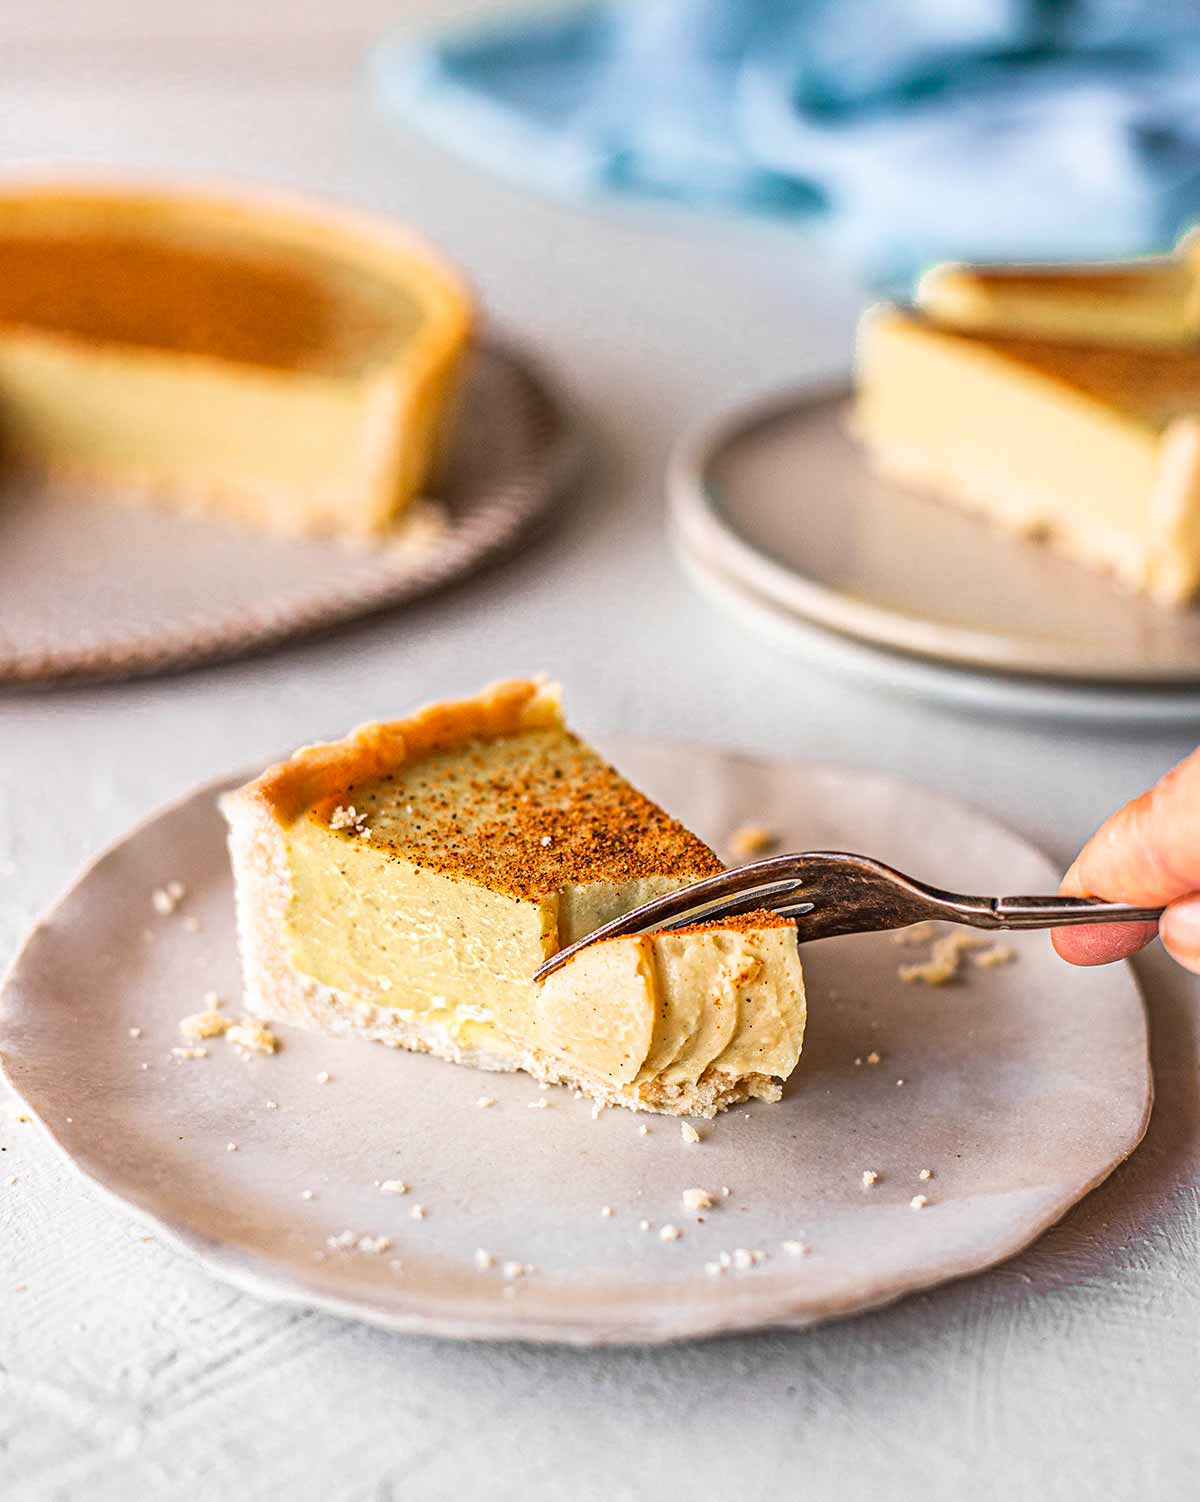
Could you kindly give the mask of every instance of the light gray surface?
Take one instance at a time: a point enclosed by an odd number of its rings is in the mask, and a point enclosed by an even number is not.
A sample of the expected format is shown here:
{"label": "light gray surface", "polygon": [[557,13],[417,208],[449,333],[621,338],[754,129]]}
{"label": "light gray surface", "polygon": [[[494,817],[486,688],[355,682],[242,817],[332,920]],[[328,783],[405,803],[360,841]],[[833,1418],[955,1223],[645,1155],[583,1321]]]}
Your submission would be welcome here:
{"label": "light gray surface", "polygon": [[[415,219],[464,260],[496,313],[553,357],[609,451],[609,462],[558,530],[535,550],[464,588],[395,616],[257,661],[136,686],[0,698],[0,900],[2,954],[83,860],[156,804],[220,770],[259,760],[290,743],[511,671],[542,667],[564,679],[582,729],[666,734],[898,771],[982,804],[1065,860],[1100,818],[1192,747],[1187,733],[1116,735],[970,720],[830,681],[730,625],[687,585],[665,546],[659,474],[671,435],[716,402],[843,365],[858,299],[844,275],[787,233],[668,216],[606,218],[552,208],[475,177],[413,142],[397,143],[363,117],[352,96],[357,14],[375,23],[390,5],[293,8],[218,6],[215,20],[142,1],[104,6],[64,1],[2,17],[24,40],[4,51],[3,129],[7,156],[243,175],[331,192]],[[0,1126],[0,1495],[26,1499],[272,1497],[348,1502],[396,1497],[639,1500],[665,1491],[816,1498],[1176,1498],[1194,1494],[1199,1423],[1200,1261],[1197,987],[1155,953],[1139,967],[1152,1011],[1158,1102],[1147,1141],[1131,1163],[1028,1255],[990,1275],[836,1327],[648,1352],[581,1353],[444,1345],[278,1310],[229,1292],[88,1195],[21,1123]],[[67,28],[84,16],[89,34],[122,42],[74,43]]]}

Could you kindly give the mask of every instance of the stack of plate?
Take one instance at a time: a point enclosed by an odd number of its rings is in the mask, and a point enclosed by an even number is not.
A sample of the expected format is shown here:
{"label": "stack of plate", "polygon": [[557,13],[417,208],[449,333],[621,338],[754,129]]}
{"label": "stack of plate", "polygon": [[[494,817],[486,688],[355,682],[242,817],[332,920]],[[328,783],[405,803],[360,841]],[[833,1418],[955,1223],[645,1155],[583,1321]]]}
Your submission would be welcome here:
{"label": "stack of plate", "polygon": [[1023,540],[871,475],[846,426],[848,391],[808,389],[750,403],[707,423],[681,440],[672,457],[668,480],[675,545],[694,580],[724,608],[820,665],[904,692],[998,712],[1113,721],[1200,721],[1200,610],[1169,611],[1118,592],[1110,582]]}

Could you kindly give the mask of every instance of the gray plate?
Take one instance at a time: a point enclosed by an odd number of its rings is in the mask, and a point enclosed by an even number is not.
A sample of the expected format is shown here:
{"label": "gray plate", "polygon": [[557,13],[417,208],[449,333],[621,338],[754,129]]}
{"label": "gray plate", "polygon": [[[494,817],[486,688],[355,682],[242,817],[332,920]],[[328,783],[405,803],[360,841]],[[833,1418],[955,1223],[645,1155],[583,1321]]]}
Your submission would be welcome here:
{"label": "gray plate", "polygon": [[[235,997],[239,979],[223,831],[210,787],[154,818],[101,858],[35,929],[0,995],[0,1048],[7,1077],[83,1175],[221,1278],[268,1298],[320,1307],[391,1328],[453,1336],[581,1343],[655,1342],[773,1324],[800,1326],[866,1308],[988,1266],[1024,1247],[1134,1150],[1147,1124],[1151,1090],[1143,1007],[1129,966],[1077,971],[1057,960],[1043,934],[1017,935],[1018,962],[937,990],[900,984],[896,965],[915,955],[884,936],[823,942],[805,950],[811,1017],[803,1058],[780,1103],[727,1112],[690,1147],[673,1119],[610,1110],[597,1119],[564,1089],[542,1093],[526,1075],[483,1075],[424,1057],[290,1031],[278,1056],[241,1059],[218,1041],[203,1061],[172,1061],[178,1022],[210,987]],[[923,790],[863,772],[768,762],[660,742],[621,741],[609,748],[622,767],[716,843],[747,819],[766,821],[788,845],[862,848],[945,885],[973,890],[1050,890],[1055,874],[1038,852],[982,815]],[[326,1237],[346,1230],[393,1239],[383,1255],[325,1252]],[[703,1264],[736,1247],[769,1253],[759,1266],[713,1279]],[[515,1284],[473,1265],[477,1247],[538,1268]],[[151,911],[150,891],[174,877],[190,888],[179,914],[163,919]],[[684,1188],[732,1189],[700,1223],[680,1203]],[[404,1178],[409,1196],[382,1196],[373,1181]],[[655,1232],[666,1222],[682,1227],[683,1239],[664,1243]],[[792,1257],[780,1243],[802,1236],[812,1251]],[[864,1168],[881,1174],[874,1190],[861,1187]],[[909,1208],[916,1192],[929,1193],[928,1209]],[[876,1048],[883,1063],[856,1065]]]}
{"label": "gray plate", "polygon": [[1067,680],[985,672],[877,647],[823,627],[753,591],[692,548],[680,534],[675,535],[682,563],[691,579],[720,609],[804,663],[842,681],[849,679],[901,696],[946,704],[971,713],[1105,725],[1200,725],[1200,689],[1184,687],[1079,683]]}
{"label": "gray plate", "polygon": [[789,612],[863,642],[945,663],[997,672],[1112,685],[1194,685],[1200,682],[1200,610],[1167,611],[1118,591],[1111,583],[1039,546],[1015,539],[966,514],[871,475],[844,424],[848,392],[816,393],[806,390],[751,403],[704,425],[679,443],[672,460],[669,481],[674,524],[690,550],[766,600]]}
{"label": "gray plate", "polygon": [[9,480],[0,499],[0,683],[45,683],[111,678],[189,667],[261,648],[409,601],[473,572],[520,542],[541,521],[579,461],[579,443],[563,412],[534,369],[512,351],[486,346],[473,356],[449,471],[437,497],[448,525],[432,533],[421,521],[420,507],[380,546],[281,538],[222,523]]}

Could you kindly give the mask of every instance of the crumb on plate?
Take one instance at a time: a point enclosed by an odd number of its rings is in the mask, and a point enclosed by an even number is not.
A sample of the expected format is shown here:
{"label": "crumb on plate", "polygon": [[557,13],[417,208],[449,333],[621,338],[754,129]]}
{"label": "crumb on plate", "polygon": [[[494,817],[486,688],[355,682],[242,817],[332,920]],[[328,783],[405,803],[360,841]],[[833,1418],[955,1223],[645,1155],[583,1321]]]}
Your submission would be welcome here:
{"label": "crumb on plate", "polygon": [[754,823],[748,823],[738,827],[729,838],[729,846],[733,854],[747,859],[766,852],[776,847],[779,842],[777,835],[766,826]]}

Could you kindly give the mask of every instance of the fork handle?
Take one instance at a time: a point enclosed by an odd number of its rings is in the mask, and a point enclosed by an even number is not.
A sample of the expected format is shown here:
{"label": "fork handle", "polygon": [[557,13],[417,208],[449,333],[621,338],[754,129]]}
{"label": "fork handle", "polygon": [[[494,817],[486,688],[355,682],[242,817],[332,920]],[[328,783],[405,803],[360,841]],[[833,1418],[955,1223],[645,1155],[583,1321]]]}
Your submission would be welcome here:
{"label": "fork handle", "polygon": [[988,911],[977,916],[959,913],[959,920],[976,926],[1009,930],[1037,929],[1128,922],[1157,922],[1165,909],[1159,907],[1141,907],[1089,898],[1022,896],[993,898],[988,905]]}

